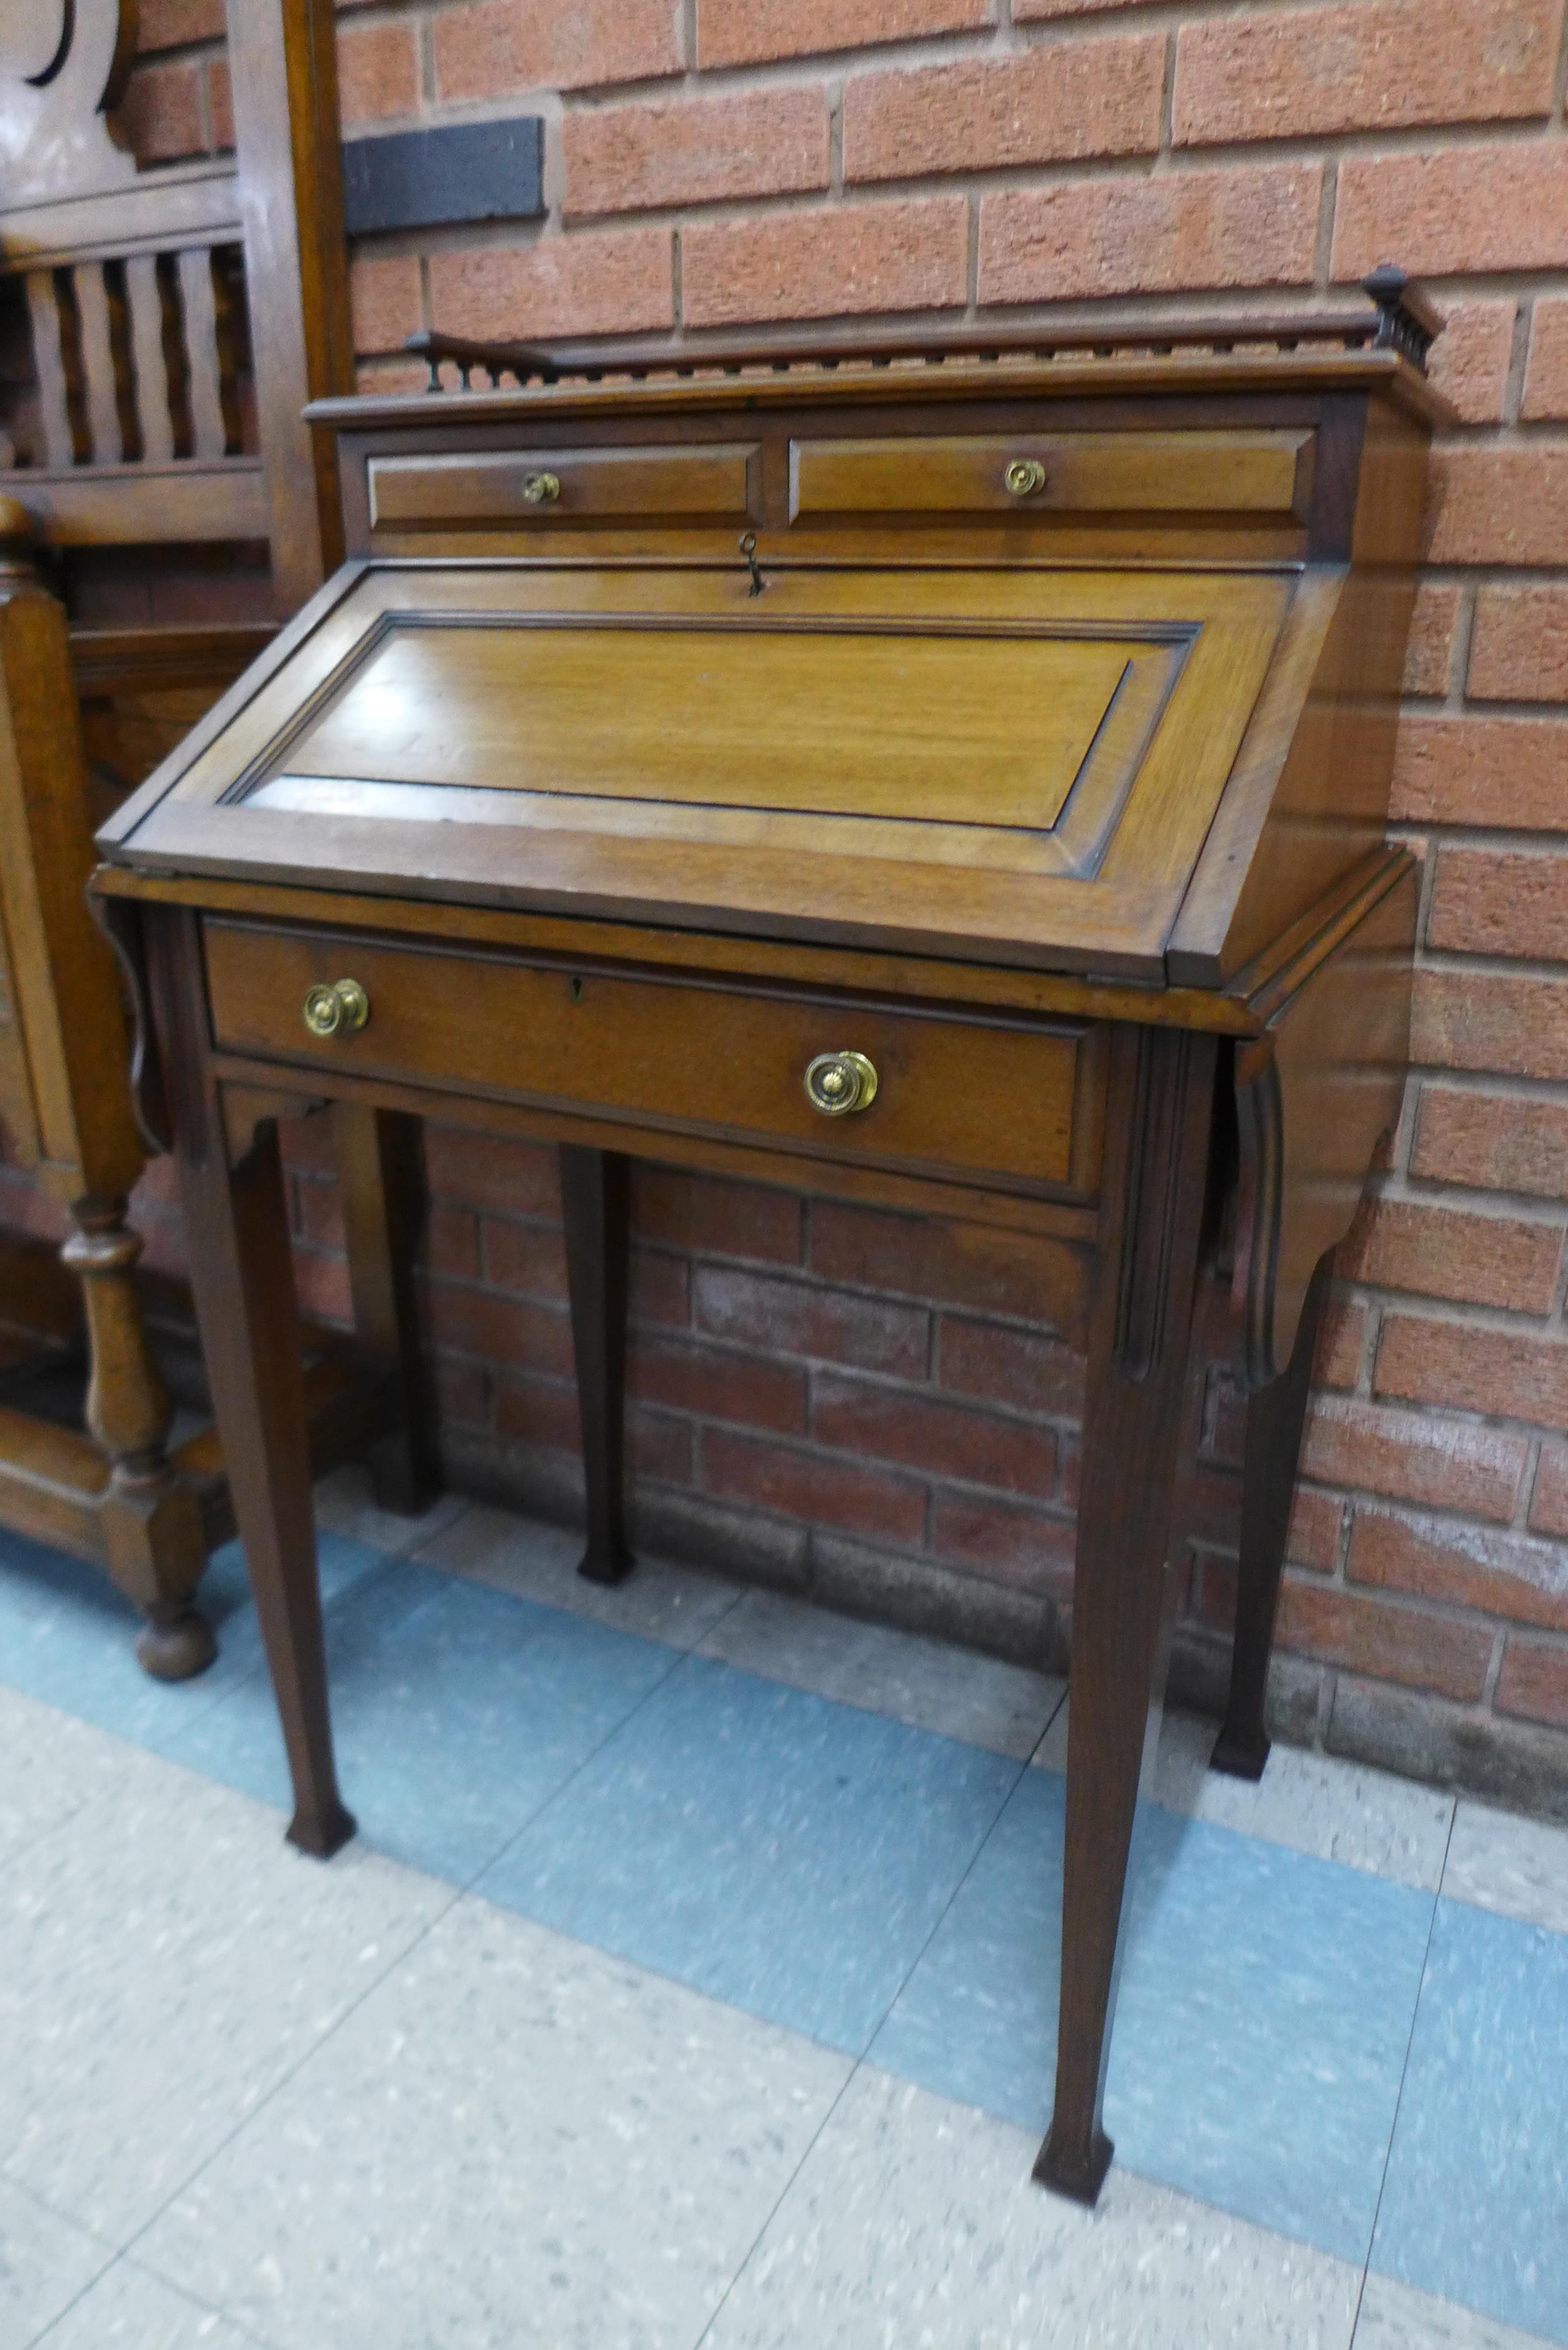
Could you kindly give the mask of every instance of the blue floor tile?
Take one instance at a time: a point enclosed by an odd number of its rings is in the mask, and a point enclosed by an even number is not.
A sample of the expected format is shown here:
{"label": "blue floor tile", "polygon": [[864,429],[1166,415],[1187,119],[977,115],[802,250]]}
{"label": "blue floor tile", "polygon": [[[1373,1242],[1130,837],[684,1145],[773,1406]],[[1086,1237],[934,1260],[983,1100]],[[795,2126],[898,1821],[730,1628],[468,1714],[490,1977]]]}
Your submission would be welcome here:
{"label": "blue floor tile", "polygon": [[863,2050],[1020,1773],[1012,1761],[763,1680],[713,1661],[689,1657],[574,1783],[481,1880],[479,1891],[535,1918],[832,2046]]}
{"label": "blue floor tile", "polygon": [[1449,1901],[1439,1901],[1373,2252],[1373,2267],[1401,2282],[1483,2312],[1526,2333],[1568,2345],[1568,1938]]}
{"label": "blue floor tile", "polygon": [[[509,1841],[675,1664],[677,1652],[558,1611],[400,1561],[380,1562],[381,1569],[328,1606],[326,1625],[339,1783],[368,1843],[455,1884],[465,1884]],[[289,1784],[270,1681],[257,1671],[193,1724],[172,1752],[173,1758],[284,1808]]]}
{"label": "blue floor tile", "polygon": [[[171,1685],[145,1675],[133,1656],[140,1617],[102,1570],[8,1532],[0,1532],[0,1680],[155,1751],[167,1752],[198,1718],[258,1667],[263,1655],[240,1544],[231,1541],[213,1555],[199,1589],[198,1602],[216,1632],[220,1654],[212,1668],[193,1679]],[[331,1596],[382,1565],[382,1555],[358,1543],[324,1534],[319,1546],[323,1592]]]}
{"label": "blue floor tile", "polygon": [[[1433,1907],[1430,1896],[1148,1806],[1143,1814],[1106,2096],[1106,2122],[1124,2167],[1354,2262],[1366,2255]],[[1064,1782],[1050,1772],[1027,1773],[871,2051],[872,2060],[904,2077],[1034,2130],[1048,2122],[1054,2071]]]}

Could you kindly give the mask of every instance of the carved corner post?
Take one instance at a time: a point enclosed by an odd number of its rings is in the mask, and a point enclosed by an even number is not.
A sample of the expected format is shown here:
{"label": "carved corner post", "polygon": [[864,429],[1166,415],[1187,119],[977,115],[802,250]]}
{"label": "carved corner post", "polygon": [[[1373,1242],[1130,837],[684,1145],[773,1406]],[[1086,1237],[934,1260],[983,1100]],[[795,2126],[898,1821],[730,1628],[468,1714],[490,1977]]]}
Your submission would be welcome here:
{"label": "carved corner post", "polygon": [[1122,1940],[1132,1838],[1146,1761],[1158,1737],[1169,1605],[1171,1534],[1184,1429],[1189,1416],[1193,1311],[1210,1169],[1216,1062],[1214,1039],[1184,1032],[1124,1028],[1114,1035],[1098,1278],[1091,1315],[1084,1463],[1074,1592],[1062,1974],[1055,2106],[1033,2175],[1046,2186],[1084,2203],[1095,2202],[1114,2151],[1102,2125],[1105,2075]]}
{"label": "carved corner post", "polygon": [[1255,1782],[1262,1777],[1272,1747],[1265,1727],[1267,1684],[1291,1513],[1317,1343],[1331,1285],[1333,1250],[1320,1257],[1308,1288],[1290,1361],[1282,1375],[1251,1394],[1247,1404],[1237,1614],[1227,1712],[1210,1757],[1213,1769]]}
{"label": "carved corner post", "polygon": [[165,1451],[174,1409],[151,1355],[131,1279],[142,1242],[126,1224],[127,1197],[145,1161],[125,1080],[126,1036],[112,957],[90,919],[83,892],[93,864],[89,791],[63,608],[43,588],[32,562],[30,521],[23,509],[0,499],[0,960],[25,1047],[0,1084],[0,1108],[21,1134],[47,1184],[67,1207],[76,1228],[62,1248],[63,1262],[82,1280],[90,1350],[87,1427],[110,1464],[98,1514],[110,1575],[148,1619],[136,1648],[143,1668],[160,1678],[182,1679],[202,1671],[216,1652],[212,1631],[192,1603],[207,1555],[197,1501],[178,1479]]}
{"label": "carved corner post", "polygon": [[586,1579],[609,1585],[625,1580],[634,1563],[625,1527],[625,1405],[629,1224],[629,1167],[624,1154],[565,1144],[558,1150],[586,1482],[587,1543],[578,1571]]}
{"label": "carved corner post", "polygon": [[301,1346],[285,1191],[275,1125],[265,1119],[232,1148],[219,1085],[211,1066],[201,939],[196,918],[184,910],[159,908],[145,914],[151,983],[181,1178],[200,1330],[235,1511],[281,1718],[296,1802],[288,1839],[306,1852],[326,1858],[353,1835],[355,1824],[337,1794],[330,1730]]}

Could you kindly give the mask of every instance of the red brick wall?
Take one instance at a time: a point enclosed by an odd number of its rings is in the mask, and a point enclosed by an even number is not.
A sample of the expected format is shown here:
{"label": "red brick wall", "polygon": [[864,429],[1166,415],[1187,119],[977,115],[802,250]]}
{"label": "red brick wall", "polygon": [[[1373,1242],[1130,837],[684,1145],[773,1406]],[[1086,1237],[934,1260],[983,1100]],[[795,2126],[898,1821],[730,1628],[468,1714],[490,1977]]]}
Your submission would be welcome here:
{"label": "red brick wall", "polygon": [[[939,318],[1108,302],[1111,315],[1305,298],[1393,257],[1424,276],[1449,317],[1435,369],[1465,421],[1440,446],[1395,794],[1398,832],[1428,851],[1413,1079],[1393,1159],[1343,1257],[1293,1537],[1281,1700],[1295,1732],[1504,1788],[1568,1781],[1568,1353],[1562,1265],[1568,1129],[1568,170],[1563,0],[1368,0],[1258,9],[1090,0],[383,0],[343,11],[339,59],[350,127],[536,109],[547,119],[546,221],[383,241],[357,256],[354,290],[367,382],[400,383],[400,339],[417,324],[520,336],[654,331],[890,312]],[[978,1624],[1040,1629],[1070,1555],[1077,1384],[1023,1250],[857,1210],[653,1172],[639,1176],[636,1440],[643,1505],[670,1539],[740,1543],[757,1570],[848,1595],[879,1558],[912,1607],[972,1592]],[[512,1460],[545,1492],[576,1442],[554,1197],[543,1157],[434,1137],[431,1299],[449,1430],[471,1464]],[[215,0],[142,0],[151,41],[185,44],[149,60],[132,102],[149,153],[223,136]],[[1189,1655],[1223,1632],[1232,1591],[1237,1401],[1216,1381],[1190,1600]],[[302,1164],[296,1185],[306,1293],[328,1311],[344,1302],[327,1182]]]}

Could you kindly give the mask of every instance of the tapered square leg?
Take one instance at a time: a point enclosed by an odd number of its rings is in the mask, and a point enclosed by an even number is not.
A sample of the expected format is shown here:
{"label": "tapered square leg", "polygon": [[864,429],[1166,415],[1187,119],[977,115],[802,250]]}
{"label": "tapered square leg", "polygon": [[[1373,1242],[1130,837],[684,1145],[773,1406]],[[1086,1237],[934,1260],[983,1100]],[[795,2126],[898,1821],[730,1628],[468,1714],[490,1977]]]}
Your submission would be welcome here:
{"label": "tapered square leg", "polygon": [[1227,1713],[1211,1754],[1212,1768],[1255,1782],[1262,1777],[1271,1748],[1264,1723],[1269,1670],[1292,1506],[1316,1347],[1331,1284],[1333,1252],[1320,1259],[1307,1291],[1293,1353],[1284,1373],[1249,1398],[1244,1442],[1244,1471],[1236,1627]]}
{"label": "tapered square leg", "polygon": [[1099,1275],[1093,1311],[1074,1597],[1059,2030],[1054,2112],[1033,2173],[1044,2184],[1082,2203],[1095,2202],[1113,2154],[1101,2116],[1122,1941],[1130,1849],[1148,1744],[1158,1732],[1170,1613],[1172,1521],[1188,1399],[1192,1315],[1210,1162],[1216,1056],[1211,1038],[1131,1029],[1118,1034],[1113,1065]]}
{"label": "tapered square leg", "polygon": [[326,1858],[354,1835],[355,1825],[337,1792],[330,1731],[301,1347],[285,1192],[275,1125],[264,1122],[232,1161],[219,1088],[209,1062],[199,932],[192,916],[161,909],[150,928],[153,986],[172,1108],[195,1304],[229,1482],[281,1721],[295,1798],[288,1839],[306,1852]]}
{"label": "tapered square leg", "polygon": [[417,1515],[431,1505],[442,1491],[433,1400],[420,1335],[413,1266],[425,1212],[422,1141],[419,1118],[341,1100],[331,1112],[357,1338],[364,1350],[383,1366],[393,1390],[396,1424],[371,1447],[369,1463],[375,1497],[380,1506],[404,1515]]}
{"label": "tapered square leg", "polygon": [[612,1586],[625,1579],[635,1562],[626,1536],[624,1454],[630,1170],[624,1155],[579,1146],[562,1145],[559,1163],[587,1491],[587,1543],[578,1571],[586,1579]]}

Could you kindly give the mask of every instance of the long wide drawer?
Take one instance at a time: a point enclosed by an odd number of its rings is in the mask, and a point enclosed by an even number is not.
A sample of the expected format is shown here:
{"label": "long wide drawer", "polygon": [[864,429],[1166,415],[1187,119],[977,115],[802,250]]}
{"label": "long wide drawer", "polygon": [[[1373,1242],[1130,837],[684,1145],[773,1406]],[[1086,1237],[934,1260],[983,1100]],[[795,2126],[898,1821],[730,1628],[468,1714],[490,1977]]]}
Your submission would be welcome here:
{"label": "long wide drawer", "polygon": [[[983,1174],[1023,1190],[1088,1197],[1096,1187],[1100,1149],[1102,1055],[1088,1025],[960,1019],[887,1004],[711,983],[314,932],[284,931],[212,919],[204,930],[213,1038],[221,1049],[459,1092],[481,1093],[666,1131],[701,1132],[821,1158],[952,1179]],[[311,993],[350,981],[331,1034],[316,1033],[305,1016],[307,998],[317,1024],[334,1020],[334,1002]]]}

